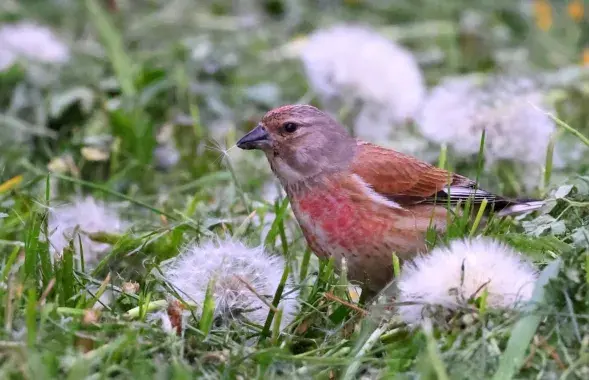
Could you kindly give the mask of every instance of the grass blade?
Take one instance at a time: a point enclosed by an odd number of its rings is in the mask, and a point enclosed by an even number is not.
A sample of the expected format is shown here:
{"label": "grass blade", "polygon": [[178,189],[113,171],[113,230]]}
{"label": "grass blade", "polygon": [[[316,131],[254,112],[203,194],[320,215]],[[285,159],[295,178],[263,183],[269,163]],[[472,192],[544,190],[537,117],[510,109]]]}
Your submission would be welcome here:
{"label": "grass blade", "polygon": [[27,338],[27,343],[29,347],[34,346],[36,342],[37,330],[37,298],[36,289],[30,288],[28,291],[26,314]]}
{"label": "grass blade", "polygon": [[25,241],[25,275],[37,283],[38,277],[37,279],[38,260],[39,236],[41,224],[39,221],[38,214],[32,212],[30,218]]}
{"label": "grass blade", "polygon": [[400,261],[398,256],[397,256],[395,252],[392,253],[393,269],[393,277],[398,279],[401,273]]}
{"label": "grass blade", "polygon": [[107,288],[111,281],[111,276],[109,272],[106,277],[101,284],[99,288],[94,295],[94,296],[85,306],[85,308],[92,308],[104,293],[107,289]]}
{"label": "grass blade", "polygon": [[484,213],[488,203],[488,199],[483,199],[480,206],[474,221],[471,228],[469,236],[473,237],[484,215]]}
{"label": "grass blade", "polygon": [[423,330],[426,336],[427,343],[426,347],[429,360],[439,380],[449,380],[447,372],[439,352],[435,338],[433,334],[433,329],[430,321],[429,320],[424,323]]}
{"label": "grass blade", "polygon": [[572,134],[578,138],[582,143],[589,147],[589,138],[585,136],[580,132],[553,115],[549,113],[546,114],[553,119],[558,125],[568,132]]}
{"label": "grass blade", "polygon": [[283,313],[283,309],[278,309],[274,318],[272,330],[272,345],[276,345],[278,344],[278,340],[280,335],[282,318]]}
{"label": "grass blade", "polygon": [[481,137],[478,155],[477,160],[477,167],[476,178],[475,180],[476,186],[475,190],[478,189],[478,185],[480,180],[480,175],[481,175],[483,171],[484,159],[484,154],[486,135],[486,130],[484,129],[481,135]]}
{"label": "grass blade", "polygon": [[[47,287],[49,283],[54,277],[52,262],[51,253],[49,247],[49,239],[45,239],[45,241],[39,239],[38,246],[38,255],[41,266],[41,273],[43,281],[43,286]],[[48,230],[47,223],[41,222],[44,236],[49,236],[49,232]]]}
{"label": "grass blade", "polygon": [[109,188],[92,182],[79,179],[59,174],[60,173],[52,173],[52,176],[62,180],[66,181],[105,193],[130,202],[136,205],[151,211],[157,214],[166,216],[169,220],[177,220],[178,218],[174,215],[167,213],[164,211],[153,207],[146,203],[124,194],[113,190]]}
{"label": "grass blade", "polygon": [[135,95],[137,91],[134,82],[134,77],[132,61],[125,52],[121,36],[112,23],[107,13],[95,0],[86,0],[86,6],[90,14],[90,18],[93,22],[108,55],[114,71],[122,90],[123,94],[127,97],[131,97]]}
{"label": "grass blade", "polygon": [[448,152],[447,144],[443,143],[445,144],[442,144],[438,161],[438,167],[442,169],[446,169],[447,162],[447,158]]}
{"label": "grass blade", "polygon": [[207,286],[205,298],[203,304],[203,308],[200,321],[199,322],[199,328],[205,337],[208,335],[212,327],[214,321],[215,301],[213,291],[215,284],[216,278],[212,277]]}
{"label": "grass blade", "polygon": [[551,137],[548,144],[547,148],[545,165],[544,172],[543,183],[543,187],[542,185],[544,191],[549,187],[552,174],[553,166],[554,151],[555,145],[558,135],[558,133],[554,133]]}
{"label": "grass blade", "polygon": [[304,253],[302,260],[300,269],[299,278],[301,282],[306,278],[308,273],[311,255],[311,249],[307,247]]}
{"label": "grass blade", "polygon": [[[389,325],[387,324],[376,328],[372,330],[374,323],[368,319],[363,322],[363,323],[361,336],[355,348],[355,352],[352,363],[347,367],[342,379],[347,380],[356,379],[358,370],[360,367],[362,358],[367,355],[374,345],[378,342],[380,337],[387,329]],[[373,331],[369,334],[367,333],[371,330]]]}
{"label": "grass blade", "polygon": [[537,305],[542,303],[544,299],[544,287],[550,279],[554,278],[558,273],[561,263],[560,258],[550,263],[541,273],[536,283],[533,293],[531,301],[525,309],[528,313],[517,322],[513,328],[505,350],[501,356],[498,369],[492,380],[507,380],[513,378],[525,360],[527,350],[543,317],[541,314],[533,313],[533,308]]}
{"label": "grass blade", "polygon": [[5,263],[4,266],[2,273],[2,280],[5,281],[7,280],[11,270],[18,257],[19,252],[20,254],[21,247],[17,246],[16,246],[8,257],[8,258]]}
{"label": "grass blade", "polygon": [[278,201],[275,204],[275,214],[276,216],[268,233],[265,240],[264,245],[267,246],[274,247],[276,242],[276,238],[280,235],[280,226],[283,219],[286,215],[288,204],[288,198],[285,198],[279,206]]}
{"label": "grass blade", "polygon": [[261,341],[270,334],[270,330],[274,316],[275,312],[273,311],[279,308],[278,307],[280,300],[281,300],[283,291],[284,291],[285,285],[288,279],[289,271],[289,266],[285,264],[285,269],[284,269],[280,283],[277,288],[272,303],[274,309],[269,308],[269,312],[262,331],[260,337],[260,341]]}
{"label": "grass blade", "polygon": [[62,285],[62,293],[64,300],[66,306],[73,306],[72,299],[75,293],[74,286],[74,252],[73,243],[71,243],[69,247],[67,247],[63,250],[62,265],[61,275]]}

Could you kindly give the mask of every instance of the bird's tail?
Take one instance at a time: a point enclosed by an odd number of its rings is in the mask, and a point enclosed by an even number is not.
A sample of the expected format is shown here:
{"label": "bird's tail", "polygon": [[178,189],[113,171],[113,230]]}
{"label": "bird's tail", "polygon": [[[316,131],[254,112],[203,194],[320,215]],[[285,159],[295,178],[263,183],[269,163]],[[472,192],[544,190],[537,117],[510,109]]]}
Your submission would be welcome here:
{"label": "bird's tail", "polygon": [[544,205],[544,201],[538,200],[521,200],[510,203],[511,204],[501,210],[496,214],[499,216],[503,216],[515,214],[519,214],[528,212],[536,210],[540,208]]}

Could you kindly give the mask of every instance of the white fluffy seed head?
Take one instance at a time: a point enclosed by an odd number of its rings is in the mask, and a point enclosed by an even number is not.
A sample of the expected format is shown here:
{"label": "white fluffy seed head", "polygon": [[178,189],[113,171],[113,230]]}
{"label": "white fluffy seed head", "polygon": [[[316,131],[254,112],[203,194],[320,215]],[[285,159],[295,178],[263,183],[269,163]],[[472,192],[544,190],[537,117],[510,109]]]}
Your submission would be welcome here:
{"label": "white fluffy seed head", "polygon": [[162,144],[159,144],[155,147],[153,152],[155,165],[158,169],[167,170],[171,169],[177,165],[181,158],[181,155],[175,144],[172,142],[167,142]]}
{"label": "white fluffy seed head", "polygon": [[467,306],[467,302],[482,295],[483,289],[487,291],[487,306],[493,308],[513,308],[522,302],[530,300],[537,275],[536,268],[521,255],[508,246],[490,239],[480,238],[472,240],[455,240],[446,248],[436,248],[427,255],[420,256],[403,267],[398,282],[398,303],[416,303],[409,305],[399,305],[398,311],[401,318],[410,325],[418,325],[427,314],[428,308],[437,306],[447,310],[455,310]]}
{"label": "white fluffy seed head", "polygon": [[19,22],[21,23],[9,24],[0,27],[0,71],[9,67],[19,58],[23,58],[45,63],[61,64],[67,62],[70,57],[70,52],[68,46],[59,39],[49,28],[29,22]]}
{"label": "white fluffy seed head", "polygon": [[[355,132],[360,137],[379,141],[389,136],[393,124],[403,123],[414,116],[425,96],[425,86],[423,76],[415,58],[410,51],[390,41],[381,35],[365,27],[348,25],[341,25],[315,31],[309,38],[301,52],[301,56],[310,85],[322,100],[328,111],[336,113],[341,106],[359,106],[359,116]],[[373,123],[359,122],[367,120],[378,121]]]}
{"label": "white fluffy seed head", "polygon": [[105,252],[110,248],[110,244],[95,242],[87,234],[100,232],[113,233],[120,233],[127,227],[127,223],[121,220],[114,206],[105,204],[89,196],[85,198],[77,198],[73,202],[57,206],[53,206],[49,209],[47,227],[49,238],[50,252],[59,256],[72,240],[77,256],[83,249],[84,261],[91,265],[97,263]]}
{"label": "white fluffy seed head", "polygon": [[556,131],[555,123],[547,113],[553,111],[544,101],[542,92],[534,85],[533,81],[523,78],[495,78],[485,81],[477,81],[473,76],[447,78],[433,89],[424,104],[417,121],[421,132],[428,140],[441,144],[447,144],[458,154],[466,157],[478,154],[482,134],[485,130],[485,157],[489,165],[499,160],[511,160],[538,167],[544,163],[548,144],[552,134]]}
{"label": "white fluffy seed head", "polygon": [[175,334],[176,332],[172,323],[170,316],[166,310],[158,310],[160,311],[153,312],[148,314],[146,320],[151,323],[159,323],[159,327],[165,332],[171,334]]}
{"label": "white fluffy seed head", "polygon": [[[268,255],[262,247],[251,248],[238,241],[227,239],[218,241],[212,241],[199,245],[192,244],[187,246],[180,255],[164,264],[162,268],[165,280],[172,285],[184,300],[194,302],[198,305],[203,305],[208,284],[214,278],[215,317],[221,322],[242,317],[263,326],[270,308],[257,296],[263,297],[270,304],[280,283],[285,264],[281,257]],[[292,282],[288,281],[283,292],[283,297],[278,307],[284,309],[281,324],[283,328],[293,320],[298,306],[297,299],[298,291],[294,291]],[[251,291],[244,282],[250,285],[258,295]]]}

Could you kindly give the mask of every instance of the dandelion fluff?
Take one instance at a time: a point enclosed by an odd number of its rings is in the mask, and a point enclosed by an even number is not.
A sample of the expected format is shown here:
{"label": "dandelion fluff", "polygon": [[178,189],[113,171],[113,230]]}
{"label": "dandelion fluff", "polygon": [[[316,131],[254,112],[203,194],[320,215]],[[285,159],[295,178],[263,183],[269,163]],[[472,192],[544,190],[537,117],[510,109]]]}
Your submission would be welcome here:
{"label": "dandelion fluff", "polygon": [[167,142],[163,144],[158,144],[154,149],[154,160],[156,168],[166,171],[171,169],[175,167],[179,162],[181,158],[181,155],[175,144],[172,142]]}
{"label": "dandelion fluff", "polygon": [[22,58],[28,59],[39,62],[57,64],[62,64],[68,61],[70,57],[70,52],[68,46],[64,43],[47,27],[30,22],[23,22],[3,25],[0,29],[0,71],[9,68],[17,59]]}
{"label": "dandelion fluff", "polygon": [[523,78],[496,80],[478,84],[474,77],[458,77],[445,80],[431,91],[417,120],[421,133],[429,140],[439,144],[448,144],[458,154],[464,157],[478,154],[483,131],[485,131],[485,157],[489,165],[499,160],[510,160],[538,166],[544,163],[547,147],[552,134],[556,131],[555,123],[547,113],[554,111],[544,102],[544,94],[535,87],[532,81]]}
{"label": "dandelion fluff", "polygon": [[273,178],[272,173],[267,163],[256,154],[239,149],[235,144],[236,125],[233,121],[221,119],[212,122],[209,128],[212,138],[215,142],[212,149],[219,152],[219,160],[229,169],[230,167],[237,180],[240,185],[245,185],[252,181],[261,181]]}
{"label": "dandelion fluff", "polygon": [[55,255],[61,255],[63,251],[72,241],[77,255],[83,250],[85,262],[91,264],[98,262],[102,255],[110,248],[110,244],[95,242],[87,234],[100,232],[113,233],[120,233],[128,226],[119,216],[115,208],[96,200],[90,196],[85,198],[77,198],[73,202],[49,208],[48,221],[48,228],[50,251]]}
{"label": "dandelion fluff", "polygon": [[159,311],[148,314],[146,318],[148,322],[153,323],[158,323],[160,328],[165,332],[171,334],[177,333],[173,325],[170,317],[167,310],[159,310]]}
{"label": "dandelion fluff", "polygon": [[413,117],[417,111],[425,95],[425,86],[422,74],[415,58],[410,51],[390,41],[376,32],[363,26],[339,25],[325,29],[321,29],[311,34],[300,54],[310,85],[322,100],[326,109],[331,112],[338,112],[341,107],[358,108],[359,116],[355,126],[355,133],[360,137],[373,140],[386,140],[392,130],[392,125],[402,123]]}
{"label": "dandelion fluff", "polygon": [[[180,296],[199,305],[203,304],[208,284],[214,277],[215,318],[221,321],[243,317],[259,325],[263,325],[269,312],[269,308],[258,296],[262,297],[270,303],[280,283],[285,264],[281,257],[267,255],[262,247],[248,248],[240,241],[228,240],[213,241],[200,245],[188,245],[179,256],[166,263],[162,268],[165,280],[176,289]],[[281,324],[283,328],[293,320],[297,307],[297,292],[293,290],[293,283],[288,280],[278,307],[284,309]],[[255,290],[257,296],[245,283]]]}
{"label": "dandelion fluff", "polygon": [[398,310],[401,318],[410,325],[418,324],[425,317],[429,306],[439,306],[448,310],[454,310],[467,306],[467,300],[476,298],[482,294],[483,289],[488,290],[487,305],[493,308],[512,308],[531,298],[532,293],[537,274],[536,269],[523,256],[504,244],[485,238],[471,240],[454,240],[448,247],[434,249],[430,254],[418,257],[403,267],[398,283],[398,302],[403,303],[409,302],[414,304],[400,305]]}

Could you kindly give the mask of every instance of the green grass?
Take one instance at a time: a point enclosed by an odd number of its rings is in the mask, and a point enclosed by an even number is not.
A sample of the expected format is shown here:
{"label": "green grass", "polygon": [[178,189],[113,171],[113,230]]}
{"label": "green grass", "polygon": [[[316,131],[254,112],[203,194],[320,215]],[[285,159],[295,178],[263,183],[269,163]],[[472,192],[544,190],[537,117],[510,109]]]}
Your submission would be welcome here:
{"label": "green grass", "polygon": [[[153,1],[137,4],[121,0],[119,12],[108,12],[100,0],[51,2],[31,0],[0,5],[0,21],[35,18],[57,29],[74,46],[73,60],[60,70],[24,63],[0,74],[0,378],[244,378],[437,378],[442,379],[587,378],[589,371],[589,164],[584,157],[558,169],[551,156],[556,146],[549,145],[543,176],[527,195],[546,197],[551,208],[528,217],[483,220],[480,208],[452,217],[446,234],[428,233],[429,246],[447,243],[450,239],[486,235],[505,241],[535,261],[549,285],[535,292],[533,306],[519,313],[491,310],[482,295],[475,313],[457,316],[444,327],[410,329],[377,305],[364,316],[363,305],[346,293],[347,277],[336,274],[333,261],[319,261],[306,246],[292,214],[288,200],[264,201],[262,188],[271,175],[262,153],[220,149],[253,127],[264,112],[277,105],[313,98],[299,63],[289,59],[269,60],[268,54],[299,35],[336,20],[361,20],[396,35],[418,53],[442,51],[442,58],[423,65],[428,84],[435,84],[442,76],[470,72],[496,73],[502,70],[491,54],[516,46],[528,48],[531,67],[551,71],[577,61],[580,26],[556,14],[554,31],[542,32],[519,14],[513,2],[457,1],[341,2],[319,12],[311,1],[264,1],[254,27],[246,27],[230,2]],[[202,305],[184,304],[190,315],[181,337],[166,332],[148,316],[169,307],[159,263],[176,256],[185,244],[226,234],[260,245],[286,258],[282,285],[290,275],[299,291],[300,311],[287,329],[280,331],[283,310],[271,311],[261,326],[237,321],[219,327],[214,320],[215,299],[209,296]],[[91,237],[112,247],[97,263],[90,263],[87,251],[78,258],[73,243],[55,258],[46,240],[48,207],[82,194],[124,204],[122,214],[133,226],[126,234],[98,233]],[[508,161],[488,170],[484,164],[483,138],[478,159],[460,159],[445,145],[433,163],[480,180],[482,187],[512,196],[530,188],[521,181],[523,169]],[[564,86],[555,117],[561,130],[554,141],[588,144],[589,128],[587,83],[575,83]],[[156,168],[153,155],[157,133],[163,126],[172,125],[172,138],[182,157],[169,171]],[[481,33],[459,32],[463,8],[475,9],[485,22]],[[106,161],[91,161],[80,150],[90,145],[109,153]],[[59,158],[68,163],[62,171],[49,173],[48,164]],[[280,286],[269,302],[276,308],[286,289]],[[398,257],[391,252],[395,273],[404,271]],[[130,283],[138,283],[138,292],[123,291]],[[508,41],[498,37],[496,31],[508,30]],[[112,294],[110,303],[100,297]]]}

